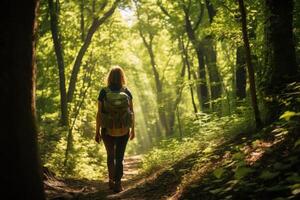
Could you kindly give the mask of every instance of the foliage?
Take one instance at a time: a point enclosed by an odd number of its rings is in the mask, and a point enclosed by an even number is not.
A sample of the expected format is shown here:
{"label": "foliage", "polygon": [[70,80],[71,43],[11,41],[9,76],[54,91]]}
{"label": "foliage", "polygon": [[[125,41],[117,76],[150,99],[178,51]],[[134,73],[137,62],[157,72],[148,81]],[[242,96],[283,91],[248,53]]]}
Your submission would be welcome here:
{"label": "foliage", "polygon": [[[202,152],[205,154],[200,158],[203,160],[208,159],[211,155],[215,148],[223,143],[230,138],[234,137],[237,132],[237,130],[242,131],[248,131],[249,127],[246,121],[247,116],[236,115],[225,117],[220,118],[212,115],[203,115],[191,123],[188,119],[184,127],[188,127],[184,131],[186,135],[182,139],[178,136],[167,140],[163,140],[147,154],[145,154],[143,161],[143,172],[148,173],[153,172],[159,168],[169,166],[173,164],[179,160],[187,156],[196,152]],[[223,172],[221,168],[215,172],[217,177],[222,176]]]}
{"label": "foliage", "polygon": [[[69,120],[69,127],[61,127],[59,123],[61,115],[60,104],[59,72],[50,29],[49,10],[47,1],[41,1],[38,18],[39,28],[37,34],[36,59],[37,67],[36,97],[37,119],[39,130],[39,144],[43,164],[62,176],[86,177],[92,179],[97,179],[106,177],[104,144],[98,145],[94,142],[95,120],[97,109],[97,98],[99,91],[105,84],[107,74],[111,66],[118,65],[124,68],[128,80],[127,86],[132,91],[136,122],[136,139],[128,143],[127,154],[145,154],[143,168],[146,172],[150,172],[162,166],[170,165],[190,154],[201,151],[204,155],[203,159],[208,159],[217,147],[240,132],[252,132],[253,120],[248,87],[246,87],[247,97],[237,101],[236,94],[237,48],[243,45],[238,7],[237,2],[232,0],[219,1],[215,0],[201,1],[135,0],[133,1],[122,1],[111,17],[107,19],[95,33],[88,48],[84,54],[78,75],[74,97],[68,104]],[[58,27],[65,67],[66,84],[68,87],[75,60],[95,17],[101,17],[113,2],[100,0],[78,1],[60,0],[58,4]],[[264,6],[261,1],[246,0],[249,34],[254,66],[259,90],[266,86],[265,79],[268,69],[264,67],[265,51],[265,32]],[[268,102],[276,101],[284,108],[278,116],[282,119],[286,119],[288,124],[294,124],[299,115],[299,83],[290,83],[280,95],[266,96],[260,91],[259,96],[260,107],[266,119],[269,111],[265,108]],[[195,45],[189,36],[186,25],[187,18],[191,21],[198,48],[206,48],[206,42],[211,40],[211,48],[217,54],[214,63],[203,63],[207,80],[200,80],[199,62]],[[224,167],[215,169],[214,178],[222,179],[233,173],[236,180],[242,181],[254,173],[243,161],[244,155],[237,150],[234,154],[235,169],[229,170]],[[209,111],[200,110],[201,96],[198,85],[202,81],[208,82]],[[299,11],[299,3],[296,2],[294,20],[296,39],[296,51],[299,52]],[[210,82],[209,71],[212,64],[221,78],[218,83]],[[163,132],[163,123],[160,119],[160,111],[166,115],[166,120],[170,127],[170,133]],[[65,164],[69,130],[72,130],[72,143],[67,164]],[[221,85],[221,96],[212,100],[212,89],[215,84]],[[156,68],[163,91],[158,94],[153,66]],[[144,43],[140,33],[147,35],[149,44],[151,39],[152,56]],[[278,175],[272,171],[267,171],[258,177],[274,179]],[[210,2],[216,13],[211,22],[206,2]],[[206,52],[203,58],[206,62],[213,55]],[[279,130],[283,138],[286,132]],[[151,56],[156,61],[154,66],[152,62]],[[299,140],[294,146],[299,147]],[[230,182],[230,187],[237,183]],[[295,194],[299,189],[295,186]],[[214,189],[213,193],[220,192]],[[194,106],[198,109],[196,113]]]}
{"label": "foliage", "polygon": [[[299,167],[299,159],[297,155],[299,154],[299,138],[299,123],[290,123],[289,121],[281,120],[266,127],[257,134],[247,135],[244,139],[242,135],[238,135],[237,140],[231,140],[226,144],[230,145],[226,148],[219,146],[218,151],[214,151],[211,155],[217,156],[222,159],[218,163],[212,158],[208,158],[205,163],[199,161],[199,166],[207,165],[213,162],[216,166],[205,174],[201,176],[197,176],[199,167],[195,167],[191,174],[196,174],[193,180],[189,180],[190,185],[185,185],[184,192],[182,198],[196,198],[205,196],[210,199],[235,199],[239,197],[254,199],[260,198],[275,199],[297,199],[299,194]],[[297,121],[297,119],[290,119],[293,121]],[[187,178],[191,178],[186,174]]]}

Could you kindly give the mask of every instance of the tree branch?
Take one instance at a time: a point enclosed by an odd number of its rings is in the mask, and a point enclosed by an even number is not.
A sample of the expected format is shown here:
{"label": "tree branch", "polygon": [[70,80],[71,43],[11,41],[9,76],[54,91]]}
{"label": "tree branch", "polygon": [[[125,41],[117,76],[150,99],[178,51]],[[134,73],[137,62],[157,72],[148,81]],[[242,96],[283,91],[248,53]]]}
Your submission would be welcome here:
{"label": "tree branch", "polygon": [[80,69],[81,63],[85,53],[87,50],[91,42],[92,38],[94,34],[97,30],[114,12],[117,6],[121,0],[115,0],[115,1],[109,10],[105,13],[103,15],[101,18],[98,18],[94,19],[94,20],[88,31],[87,35],[84,42],[79,51],[77,55],[74,63],[70,81],[68,91],[68,102],[70,102],[72,101],[75,90],[77,79],[78,74]]}
{"label": "tree branch", "polygon": [[198,2],[200,6],[200,12],[197,19],[196,23],[194,25],[193,29],[194,31],[198,29],[199,26],[202,21],[204,12],[204,6],[201,1],[198,1]]}

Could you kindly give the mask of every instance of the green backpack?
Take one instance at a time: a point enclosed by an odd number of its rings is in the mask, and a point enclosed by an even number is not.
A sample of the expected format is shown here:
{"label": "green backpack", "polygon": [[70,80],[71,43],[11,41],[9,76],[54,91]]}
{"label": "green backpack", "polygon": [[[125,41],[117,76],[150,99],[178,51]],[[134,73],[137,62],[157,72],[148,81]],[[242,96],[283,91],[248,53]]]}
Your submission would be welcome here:
{"label": "green backpack", "polygon": [[129,103],[129,97],[125,92],[125,88],[121,88],[121,90],[117,91],[112,91],[109,87],[103,88],[106,92],[106,97],[104,98],[101,116],[101,124],[103,128],[116,129],[128,128],[132,126],[132,122],[133,114],[130,110]]}

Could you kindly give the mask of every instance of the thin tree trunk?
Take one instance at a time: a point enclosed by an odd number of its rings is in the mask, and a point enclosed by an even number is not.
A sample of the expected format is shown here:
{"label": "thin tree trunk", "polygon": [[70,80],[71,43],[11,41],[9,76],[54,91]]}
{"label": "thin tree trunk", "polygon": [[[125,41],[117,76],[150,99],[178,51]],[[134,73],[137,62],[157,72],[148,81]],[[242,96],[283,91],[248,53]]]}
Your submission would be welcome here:
{"label": "thin tree trunk", "polygon": [[[210,89],[212,105],[213,110],[216,110],[216,105],[218,105],[219,104],[214,101],[221,97],[222,93],[222,84],[220,79],[221,79],[219,71],[217,64],[217,54],[214,45],[214,41],[212,36],[208,36],[204,39],[205,43],[205,51],[204,49],[205,55],[205,59],[208,71],[210,82]],[[205,0],[205,2],[208,13],[210,24],[213,22],[213,18],[215,17],[216,13],[216,11],[213,5],[210,0]]]}
{"label": "thin tree trunk", "polygon": [[[81,109],[87,94],[89,88],[90,88],[92,80],[92,77],[91,79],[95,66],[94,64],[87,72],[83,80],[86,80],[89,76],[87,85],[85,88],[81,93],[80,97],[78,97],[82,99],[80,101],[74,108],[74,118],[72,122],[70,123],[70,127],[68,130],[67,142],[67,146],[65,152],[64,168],[65,167],[67,167],[69,156],[70,153],[73,149],[73,131],[76,121]],[[82,89],[84,88],[84,83],[86,82],[83,82]],[[92,53],[91,56],[92,58]],[[88,73],[90,74],[87,74]]]}
{"label": "thin tree trunk", "polygon": [[[203,108],[208,106],[208,104],[206,104],[208,92],[206,84],[206,75],[204,65],[204,59],[202,49],[195,35],[195,31],[198,27],[202,21],[204,12],[204,8],[203,4],[199,1],[200,5],[200,11],[195,22],[193,24],[191,21],[189,17],[190,2],[187,8],[184,4],[182,7],[183,10],[185,15],[185,23],[184,21],[185,30],[187,34],[189,39],[192,43],[197,55],[198,63],[198,72],[200,80],[200,84],[198,81],[197,84],[197,91],[200,108],[203,112]],[[182,59],[184,63],[188,66],[189,78],[191,74],[190,65],[187,55],[186,55],[183,55],[185,51],[187,54],[187,50],[185,50],[183,45],[182,43],[180,48],[183,52],[182,54]],[[170,19],[173,21],[175,18],[168,11],[163,5],[161,1],[157,1],[158,5],[163,13]],[[191,93],[194,112],[197,113],[197,108],[195,103],[193,89],[191,84],[189,84]],[[178,24],[174,25],[175,26]]]}
{"label": "thin tree trunk", "polygon": [[35,45],[35,28],[36,12],[38,5],[38,1],[34,0],[25,1],[5,0],[1,2],[3,12],[1,13],[0,22],[2,28],[0,32],[0,58],[1,62],[0,79],[0,89],[1,95],[0,102],[2,119],[0,120],[1,132],[1,145],[0,149],[1,155],[1,179],[2,183],[1,190],[1,195],[3,199],[14,199],[25,200],[29,199],[36,200],[41,200],[45,199],[43,188],[41,164],[38,152],[37,131],[35,121],[35,81],[36,76],[35,55],[34,49]]}
{"label": "thin tree trunk", "polygon": [[[154,36],[153,33],[147,32],[148,36],[148,38],[146,38],[146,36],[142,27],[138,26],[138,28],[139,34],[142,39],[143,43],[147,50],[150,58],[150,62],[154,78],[156,90],[156,95],[158,107],[158,110],[159,120],[164,131],[166,135],[171,134],[170,130],[168,126],[167,118],[164,105],[165,103],[163,99],[164,99],[163,92],[163,87],[161,79],[157,69],[157,65],[155,60],[155,56],[153,50],[153,40]],[[140,19],[139,6],[135,0],[134,2],[136,7],[137,17],[140,22]],[[158,128],[161,125],[157,125]]]}
{"label": "thin tree trunk", "polygon": [[202,112],[206,112],[209,108],[208,101],[208,90],[207,85],[205,68],[204,59],[204,53],[200,44],[195,35],[194,28],[193,30],[192,24],[189,18],[188,12],[185,8],[184,10],[185,16],[185,27],[188,37],[192,44],[196,52],[198,64],[198,72],[200,80],[199,86],[200,92],[200,100],[199,98],[200,103],[200,107]]}
{"label": "thin tree trunk", "polygon": [[181,125],[180,116],[179,109],[180,108],[176,107],[176,112],[178,125],[180,137],[181,140],[183,136],[183,134]]}
{"label": "thin tree trunk", "polygon": [[68,113],[67,96],[66,92],[65,75],[65,67],[64,63],[63,52],[60,38],[58,28],[58,7],[59,1],[57,0],[54,6],[53,0],[48,0],[49,9],[50,15],[50,24],[53,42],[59,71],[59,79],[60,97],[61,117],[60,121],[63,126],[68,126]]}
{"label": "thin tree trunk", "polygon": [[261,128],[262,124],[258,107],[256,92],[255,81],[254,69],[253,69],[251,57],[251,51],[249,43],[248,35],[247,30],[247,26],[246,11],[243,0],[238,0],[239,6],[240,11],[242,19],[242,29],[244,45],[245,45],[246,60],[248,72],[250,89],[252,104],[253,109],[257,128]]}
{"label": "thin tree trunk", "polygon": [[245,99],[246,97],[246,65],[245,48],[242,46],[241,46],[237,48],[236,55],[236,72],[235,70],[236,78],[236,84],[235,82],[236,88],[236,98],[239,100]]}
{"label": "thin tree trunk", "polygon": [[213,5],[212,4],[210,0],[205,0],[205,2],[208,13],[210,23],[214,22],[213,21],[213,19],[216,14],[216,10],[215,10]]}
{"label": "thin tree trunk", "polygon": [[84,0],[80,0],[80,25],[81,35],[81,39],[84,43],[85,37],[85,28],[84,13]]}
{"label": "thin tree trunk", "polygon": [[68,89],[67,98],[68,102],[72,101],[75,90],[77,79],[78,74],[80,69],[81,63],[85,53],[87,50],[91,42],[92,38],[94,34],[103,23],[110,17],[111,17],[115,10],[120,0],[115,0],[115,1],[110,9],[105,13],[103,15],[101,18],[94,19],[88,31],[85,39],[83,44],[80,49],[76,57],[73,67],[70,80]]}
{"label": "thin tree trunk", "polygon": [[[169,118],[169,123],[170,133],[173,133],[175,120],[175,111],[178,106],[179,102],[180,103],[182,95],[183,85],[181,84],[183,84],[186,68],[186,64],[184,60],[183,59],[181,71],[179,77],[177,79],[178,81],[176,85],[176,89],[175,94],[176,92],[176,97],[174,102],[171,106],[171,108]],[[181,38],[179,38],[179,46],[183,45],[183,42]]]}
{"label": "thin tree trunk", "polygon": [[220,79],[220,75],[219,70],[216,63],[217,63],[217,57],[214,45],[213,44],[213,39],[211,38],[207,38],[205,41],[205,59],[208,71],[210,83],[211,98],[213,110],[216,110],[216,105],[219,103],[213,102],[222,96],[222,85]]}
{"label": "thin tree trunk", "polygon": [[143,40],[143,42],[148,52],[150,59],[151,66],[155,81],[156,89],[157,94],[156,94],[158,106],[158,112],[160,121],[163,127],[165,132],[167,135],[171,133],[170,132],[167,122],[166,112],[165,112],[163,104],[164,104],[163,100],[163,96],[162,85],[156,66],[155,58],[152,46],[152,41],[153,37],[150,36],[150,38],[149,43],[146,39],[141,30],[140,33],[140,34]]}
{"label": "thin tree trunk", "polygon": [[198,113],[198,112],[195,100],[193,88],[191,81],[191,66],[189,61],[188,50],[188,46],[189,45],[185,46],[182,40],[181,44],[182,52],[182,59],[183,61],[186,65],[187,66],[188,78],[190,91],[192,103],[195,115]]}

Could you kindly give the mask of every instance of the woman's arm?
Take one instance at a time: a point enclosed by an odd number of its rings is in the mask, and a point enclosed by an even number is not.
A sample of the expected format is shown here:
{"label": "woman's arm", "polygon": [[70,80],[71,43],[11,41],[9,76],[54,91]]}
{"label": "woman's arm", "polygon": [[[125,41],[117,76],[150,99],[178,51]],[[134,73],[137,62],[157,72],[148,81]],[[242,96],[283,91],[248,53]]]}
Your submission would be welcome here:
{"label": "woman's arm", "polygon": [[96,119],[96,129],[95,140],[98,144],[99,143],[101,139],[100,130],[100,125],[101,127],[100,121],[100,117],[102,110],[101,111],[102,105],[101,101],[98,101],[98,109]]}
{"label": "woman's arm", "polygon": [[132,118],[133,118],[132,121],[132,125],[130,133],[130,140],[134,139],[135,135],[135,117],[133,108],[133,104],[132,100],[130,100],[129,105],[131,112],[133,113]]}

